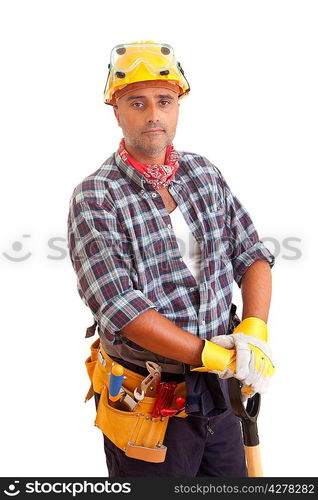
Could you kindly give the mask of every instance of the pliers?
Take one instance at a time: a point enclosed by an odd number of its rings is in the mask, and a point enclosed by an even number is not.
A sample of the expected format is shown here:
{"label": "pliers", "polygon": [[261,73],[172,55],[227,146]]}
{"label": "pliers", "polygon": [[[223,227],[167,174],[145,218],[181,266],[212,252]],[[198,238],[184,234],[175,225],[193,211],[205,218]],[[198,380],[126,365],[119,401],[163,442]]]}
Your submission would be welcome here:
{"label": "pliers", "polygon": [[134,398],[139,402],[143,400],[147,391],[148,387],[155,392],[160,381],[161,377],[161,367],[157,363],[150,361],[146,361],[146,366],[149,373],[147,377],[142,380],[141,385],[141,392],[138,391],[138,387],[134,389]]}

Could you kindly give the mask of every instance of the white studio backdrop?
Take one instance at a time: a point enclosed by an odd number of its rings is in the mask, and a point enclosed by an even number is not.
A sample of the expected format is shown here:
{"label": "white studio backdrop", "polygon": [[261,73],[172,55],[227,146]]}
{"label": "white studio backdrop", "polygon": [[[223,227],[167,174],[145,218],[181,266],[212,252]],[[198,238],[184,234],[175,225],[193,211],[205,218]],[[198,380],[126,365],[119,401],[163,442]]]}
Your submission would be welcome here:
{"label": "white studio backdrop", "polygon": [[[284,0],[201,1],[181,4],[164,0],[159,3],[122,1],[117,5],[104,1],[1,1],[0,21],[1,57],[1,227],[1,377],[2,391],[1,436],[1,476],[103,476],[107,474],[101,433],[93,424],[95,413],[93,401],[83,403],[89,383],[84,364],[92,340],[84,340],[85,328],[92,324],[92,315],[82,302],[76,290],[76,277],[69,259],[66,243],[66,226],[69,199],[74,188],[83,178],[95,171],[117,147],[121,136],[110,107],[104,105],[102,96],[111,48],[118,43],[139,40],[153,40],[172,44],[191,85],[191,93],[181,104],[178,130],[174,143],[177,148],[205,155],[220,168],[231,188],[249,211],[261,238],[277,256],[273,271],[273,295],[269,323],[270,343],[275,354],[277,370],[269,391],[263,398],[258,424],[265,476],[317,476],[316,374],[317,332],[316,307],[317,286],[316,171],[318,166],[317,139],[317,50],[318,42],[316,2]],[[235,284],[234,299],[241,313],[240,291]]]}

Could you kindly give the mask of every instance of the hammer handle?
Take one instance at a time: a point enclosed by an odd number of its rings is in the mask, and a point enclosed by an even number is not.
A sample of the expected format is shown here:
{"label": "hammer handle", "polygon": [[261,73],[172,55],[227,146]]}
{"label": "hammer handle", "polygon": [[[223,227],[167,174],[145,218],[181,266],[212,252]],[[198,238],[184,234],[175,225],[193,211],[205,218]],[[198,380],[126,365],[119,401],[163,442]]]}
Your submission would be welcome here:
{"label": "hammer handle", "polygon": [[256,446],[244,446],[247,465],[248,471],[248,477],[263,477],[263,471],[260,450],[260,446],[258,445]]}

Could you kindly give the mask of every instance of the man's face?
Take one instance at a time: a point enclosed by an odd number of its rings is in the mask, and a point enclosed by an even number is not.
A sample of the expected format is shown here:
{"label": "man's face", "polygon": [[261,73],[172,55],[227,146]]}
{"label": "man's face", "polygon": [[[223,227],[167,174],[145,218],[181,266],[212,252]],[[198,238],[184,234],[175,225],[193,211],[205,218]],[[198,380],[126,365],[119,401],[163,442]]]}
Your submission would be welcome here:
{"label": "man's face", "polygon": [[117,107],[113,107],[119,125],[122,129],[125,140],[125,144],[136,150],[146,156],[156,156],[166,148],[172,142],[176,132],[179,110],[178,93],[163,87],[150,87],[148,88],[135,89],[121,97],[117,102]]}

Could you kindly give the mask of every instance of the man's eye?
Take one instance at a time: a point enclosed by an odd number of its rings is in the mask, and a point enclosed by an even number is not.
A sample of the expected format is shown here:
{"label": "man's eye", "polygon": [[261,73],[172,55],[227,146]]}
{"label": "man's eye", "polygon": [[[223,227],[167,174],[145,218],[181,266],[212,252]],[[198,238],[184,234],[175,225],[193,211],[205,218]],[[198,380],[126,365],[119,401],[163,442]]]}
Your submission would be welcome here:
{"label": "man's eye", "polygon": [[170,104],[170,101],[168,100],[161,100],[160,103],[165,106],[168,104]]}
{"label": "man's eye", "polygon": [[138,108],[142,107],[143,105],[143,103],[139,102],[136,102],[132,103],[132,106]]}

